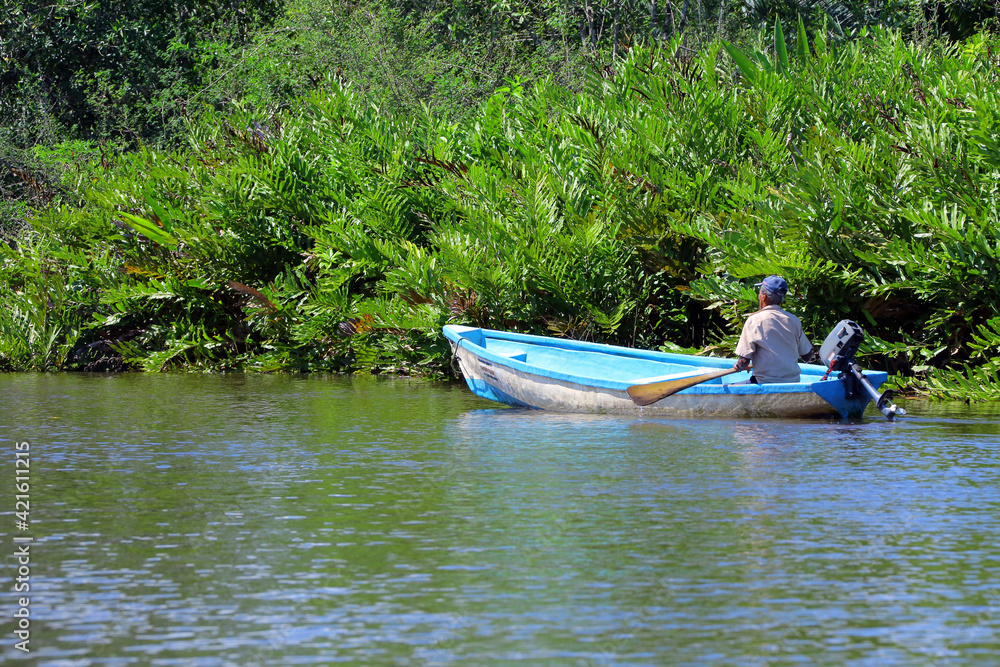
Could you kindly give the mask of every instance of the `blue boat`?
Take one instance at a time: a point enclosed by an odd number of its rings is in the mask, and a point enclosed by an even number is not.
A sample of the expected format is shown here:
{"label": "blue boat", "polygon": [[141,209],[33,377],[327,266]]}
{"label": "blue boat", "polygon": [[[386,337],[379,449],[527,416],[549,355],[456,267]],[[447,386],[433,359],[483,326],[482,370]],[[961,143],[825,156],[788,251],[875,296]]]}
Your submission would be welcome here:
{"label": "blue boat", "polygon": [[[737,384],[749,379],[749,373],[730,371],[735,360],[643,350],[566,339],[506,332],[466,326],[448,325],[442,329],[472,393],[507,405],[565,412],[645,415],[661,417],[796,418],[822,417],[859,418],[873,398],[888,419],[905,412],[890,403],[891,393],[877,394],[877,388],[887,380],[887,372],[859,370],[852,359],[831,353],[829,366],[800,364],[801,376],[799,383]],[[650,386],[657,386],[709,375],[717,376],[646,405],[638,405],[628,390]],[[836,329],[824,344],[824,352],[835,337]],[[840,340],[849,336],[842,332]]]}

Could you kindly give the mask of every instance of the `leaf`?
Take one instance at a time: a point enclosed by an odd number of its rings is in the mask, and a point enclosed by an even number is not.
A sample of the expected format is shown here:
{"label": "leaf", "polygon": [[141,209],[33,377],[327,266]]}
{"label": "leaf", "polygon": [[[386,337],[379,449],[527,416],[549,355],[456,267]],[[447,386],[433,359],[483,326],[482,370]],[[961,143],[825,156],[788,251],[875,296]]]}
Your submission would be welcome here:
{"label": "leaf", "polygon": [[774,32],[774,42],[778,57],[778,71],[787,76],[789,65],[787,51],[780,22],[780,18],[776,18]]}
{"label": "leaf", "polygon": [[172,248],[176,248],[178,242],[176,238],[149,220],[123,212],[119,212],[119,216],[131,227],[138,233],[157,243]]}
{"label": "leaf", "polygon": [[723,46],[734,60],[746,79],[752,84],[756,82],[759,76],[760,69],[741,51],[733,45],[727,42],[723,41]]}
{"label": "leaf", "polygon": [[798,31],[796,48],[798,57],[801,63],[806,63],[809,53],[807,34],[804,25],[801,14],[799,14],[797,27]]}
{"label": "leaf", "polygon": [[161,206],[159,204],[150,192],[145,192],[144,199],[153,211],[155,218],[155,222],[159,222],[162,227],[168,232],[172,231],[173,226],[170,214]]}

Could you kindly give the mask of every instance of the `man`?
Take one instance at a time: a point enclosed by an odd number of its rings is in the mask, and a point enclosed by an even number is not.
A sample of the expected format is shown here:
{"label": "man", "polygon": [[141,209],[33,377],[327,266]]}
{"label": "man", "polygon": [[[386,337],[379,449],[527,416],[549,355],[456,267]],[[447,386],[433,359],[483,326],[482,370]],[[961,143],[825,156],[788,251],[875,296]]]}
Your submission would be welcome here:
{"label": "man", "polygon": [[758,300],[761,309],[749,316],[743,328],[736,352],[739,358],[732,368],[745,371],[753,364],[753,374],[749,382],[755,384],[799,382],[800,370],[797,364],[800,357],[806,362],[812,357],[813,347],[804,334],[800,320],[780,307],[787,293],[787,283],[781,276],[771,275],[754,286],[759,287]]}

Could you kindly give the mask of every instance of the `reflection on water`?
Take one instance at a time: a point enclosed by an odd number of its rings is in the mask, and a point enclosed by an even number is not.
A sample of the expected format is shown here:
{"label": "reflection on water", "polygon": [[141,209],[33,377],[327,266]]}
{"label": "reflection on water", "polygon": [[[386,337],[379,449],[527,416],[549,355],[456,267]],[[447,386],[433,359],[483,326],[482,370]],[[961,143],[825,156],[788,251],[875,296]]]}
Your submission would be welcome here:
{"label": "reflection on water", "polygon": [[[0,448],[6,451],[0,498],[12,499],[12,441],[33,442],[32,661],[42,665],[500,664],[510,662],[580,665],[989,664],[1000,648],[997,449],[1000,427],[993,408],[908,403],[908,419],[855,422],[666,420],[572,415],[494,408],[457,386],[372,378],[200,376],[35,376],[0,376]],[[0,532],[11,554],[13,502],[7,500]],[[0,654],[12,663],[20,656],[7,641]]]}

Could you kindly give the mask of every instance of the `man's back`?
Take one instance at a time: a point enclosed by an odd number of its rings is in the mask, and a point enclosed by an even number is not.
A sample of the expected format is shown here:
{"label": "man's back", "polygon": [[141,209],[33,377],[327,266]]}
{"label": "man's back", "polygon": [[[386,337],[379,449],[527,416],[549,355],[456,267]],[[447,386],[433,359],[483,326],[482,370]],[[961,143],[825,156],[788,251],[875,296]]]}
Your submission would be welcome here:
{"label": "man's back", "polygon": [[768,305],[748,317],[735,352],[738,356],[752,358],[754,378],[760,383],[798,382],[800,375],[798,360],[800,356],[808,354],[812,349],[812,345],[805,336],[799,318],[776,305]]}

